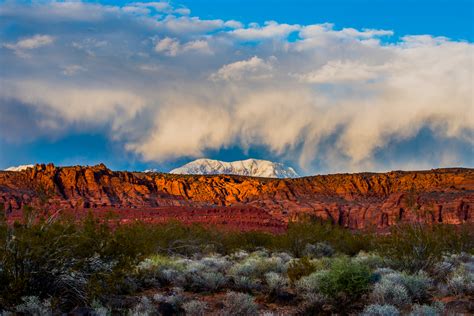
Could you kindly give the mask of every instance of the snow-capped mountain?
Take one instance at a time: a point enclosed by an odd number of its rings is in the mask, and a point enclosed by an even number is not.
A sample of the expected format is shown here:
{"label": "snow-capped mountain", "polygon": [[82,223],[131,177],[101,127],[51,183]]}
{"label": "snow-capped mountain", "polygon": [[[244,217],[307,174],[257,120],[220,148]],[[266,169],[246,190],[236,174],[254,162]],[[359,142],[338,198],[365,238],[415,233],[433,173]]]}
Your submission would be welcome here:
{"label": "snow-capped mountain", "polygon": [[4,169],[6,171],[22,171],[28,169],[26,168],[31,168],[35,166],[31,164],[27,165],[24,165],[14,166]]}
{"label": "snow-capped mountain", "polygon": [[178,168],[171,170],[170,173],[177,174],[230,174],[259,177],[280,178],[291,178],[298,177],[298,175],[293,168],[285,166],[281,163],[272,162],[266,160],[250,159],[239,161],[227,162],[209,159],[197,159]]}

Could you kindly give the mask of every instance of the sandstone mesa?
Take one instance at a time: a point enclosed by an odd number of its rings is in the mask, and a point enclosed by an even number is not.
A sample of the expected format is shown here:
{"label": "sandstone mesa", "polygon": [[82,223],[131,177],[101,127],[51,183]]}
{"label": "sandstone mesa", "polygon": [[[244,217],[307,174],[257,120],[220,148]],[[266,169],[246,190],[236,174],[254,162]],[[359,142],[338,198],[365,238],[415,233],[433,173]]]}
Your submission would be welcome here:
{"label": "sandstone mesa", "polygon": [[114,211],[124,221],[139,219],[158,221],[176,219],[186,222],[195,222],[231,226],[241,229],[261,229],[281,232],[289,221],[295,219],[302,214],[312,215],[352,229],[361,229],[369,227],[385,228],[400,222],[416,222],[458,224],[474,222],[474,169],[456,168],[421,171],[396,171],[385,173],[368,173],[321,175],[292,179],[277,179],[227,175],[184,175],[119,171],[111,171],[105,165],[58,167],[51,164],[41,164],[19,171],[0,171],[0,203],[4,203],[8,216],[18,218],[24,205],[31,205],[44,210],[69,210],[75,212],[93,211],[97,212]]}

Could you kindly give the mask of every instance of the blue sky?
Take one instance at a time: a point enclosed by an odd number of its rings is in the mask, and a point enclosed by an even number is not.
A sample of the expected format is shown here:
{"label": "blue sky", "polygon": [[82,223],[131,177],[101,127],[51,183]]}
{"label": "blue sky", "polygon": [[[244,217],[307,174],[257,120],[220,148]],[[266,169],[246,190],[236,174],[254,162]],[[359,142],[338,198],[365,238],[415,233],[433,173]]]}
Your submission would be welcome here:
{"label": "blue sky", "polygon": [[0,168],[27,163],[50,162],[61,165],[105,163],[113,169],[143,170],[151,167],[166,171],[196,158],[207,157],[229,161],[254,157],[287,163],[303,174],[404,169],[422,169],[453,166],[474,167],[473,61],[473,1],[432,1],[332,0],[316,1],[184,0],[168,2],[96,1],[55,2],[0,1],[0,123]]}

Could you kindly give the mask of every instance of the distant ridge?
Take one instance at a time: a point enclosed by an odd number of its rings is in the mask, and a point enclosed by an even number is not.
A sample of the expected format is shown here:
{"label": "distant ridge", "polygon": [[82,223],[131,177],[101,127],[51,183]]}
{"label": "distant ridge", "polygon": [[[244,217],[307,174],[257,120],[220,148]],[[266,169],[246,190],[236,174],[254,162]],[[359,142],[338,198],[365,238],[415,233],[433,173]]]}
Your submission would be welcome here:
{"label": "distant ridge", "polygon": [[158,172],[148,173],[110,170],[105,165],[57,167],[52,164],[39,164],[18,172],[0,171],[0,204],[3,204],[10,221],[21,220],[23,207],[27,205],[50,211],[65,210],[81,213],[92,211],[101,216],[110,211],[120,216],[125,222],[138,219],[146,221],[157,222],[174,219],[188,223],[201,223],[230,226],[240,229],[261,229],[277,232],[285,228],[288,222],[296,220],[302,215],[308,215],[351,229],[379,228],[384,229],[395,224],[421,222],[429,224],[441,223],[446,224],[474,223],[474,169],[464,168],[437,169],[420,171],[396,171],[384,173],[365,173],[322,175],[285,179],[241,176],[237,175],[210,175],[205,177],[200,175],[172,175]]}
{"label": "distant ridge", "polygon": [[248,176],[274,178],[293,178],[298,177],[298,175],[293,168],[283,165],[285,164],[264,160],[254,159],[250,159],[238,161],[228,162],[210,159],[197,159],[178,168],[171,170],[170,173],[177,174],[194,174],[203,175],[224,174],[228,174]]}

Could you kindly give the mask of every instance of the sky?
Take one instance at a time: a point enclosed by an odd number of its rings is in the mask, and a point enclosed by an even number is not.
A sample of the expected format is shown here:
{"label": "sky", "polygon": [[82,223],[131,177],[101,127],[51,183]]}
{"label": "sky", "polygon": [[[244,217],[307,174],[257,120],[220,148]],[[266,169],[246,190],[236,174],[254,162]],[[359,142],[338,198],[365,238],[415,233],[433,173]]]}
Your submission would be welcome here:
{"label": "sky", "polygon": [[474,167],[474,0],[315,0],[270,1],[266,0],[183,0],[169,2],[103,1],[0,1],[0,169],[15,165],[52,162],[57,165],[91,165],[103,163],[115,170],[169,170],[192,160],[205,157],[227,161],[256,158],[282,162],[294,168],[302,175],[348,172],[428,169],[442,167]]}

